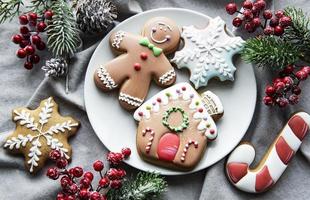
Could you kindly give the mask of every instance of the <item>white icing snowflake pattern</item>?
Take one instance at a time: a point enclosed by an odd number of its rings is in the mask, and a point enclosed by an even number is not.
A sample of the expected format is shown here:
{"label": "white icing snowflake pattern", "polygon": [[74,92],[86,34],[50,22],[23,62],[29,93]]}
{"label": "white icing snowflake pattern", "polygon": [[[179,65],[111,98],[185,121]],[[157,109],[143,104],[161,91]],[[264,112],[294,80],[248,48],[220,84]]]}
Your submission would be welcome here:
{"label": "white icing snowflake pattern", "polygon": [[30,130],[33,134],[27,134],[26,136],[22,134],[18,134],[18,136],[8,139],[4,145],[5,148],[9,148],[10,150],[17,149],[24,147],[29,143],[32,145],[29,151],[28,155],[29,159],[26,164],[30,165],[29,171],[33,173],[34,168],[38,166],[38,162],[42,153],[40,149],[42,145],[40,141],[40,137],[44,137],[48,146],[54,150],[58,150],[61,154],[63,156],[68,159],[70,158],[68,154],[68,149],[64,148],[62,143],[58,139],[53,137],[56,133],[65,133],[66,130],[70,131],[72,127],[77,127],[79,123],[73,123],[69,120],[60,124],[57,123],[49,127],[48,131],[43,131],[44,126],[52,116],[54,103],[52,101],[51,97],[45,101],[43,106],[39,114],[39,120],[36,124],[34,117],[32,117],[30,113],[25,110],[20,111],[14,110],[15,117],[12,119],[16,122]]}
{"label": "white icing snowflake pattern", "polygon": [[210,19],[209,24],[205,29],[198,29],[193,26],[187,26],[183,27],[182,36],[184,40],[184,48],[177,52],[171,61],[175,63],[178,68],[188,68],[191,73],[190,81],[194,84],[196,89],[202,86],[206,86],[211,78],[218,77],[221,81],[228,80],[234,81],[234,73],[236,69],[232,62],[232,56],[241,50],[245,41],[238,37],[228,35],[225,29],[225,23],[219,16],[213,19]]}

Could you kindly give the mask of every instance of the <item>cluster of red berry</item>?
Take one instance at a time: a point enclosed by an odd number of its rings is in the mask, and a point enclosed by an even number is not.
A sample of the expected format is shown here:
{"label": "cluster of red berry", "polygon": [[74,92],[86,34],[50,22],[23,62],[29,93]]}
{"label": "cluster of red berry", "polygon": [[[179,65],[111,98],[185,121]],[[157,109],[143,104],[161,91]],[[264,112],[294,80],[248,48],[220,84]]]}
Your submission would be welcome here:
{"label": "cluster of red berry", "polygon": [[[232,24],[236,27],[240,27],[243,25],[246,30],[251,33],[256,31],[258,28],[262,28],[265,35],[272,35],[281,36],[284,32],[284,28],[291,25],[292,21],[289,16],[285,16],[283,11],[279,10],[274,13],[274,17],[271,10],[264,10],[266,6],[265,0],[258,0],[254,3],[250,0],[245,0],[242,5],[243,11],[238,11],[236,3],[230,3],[226,5],[226,10],[228,14],[232,15],[238,12],[241,16],[234,17]],[[262,18],[265,20],[262,23]],[[261,16],[262,12],[262,17]]]}
{"label": "cluster of red berry", "polygon": [[131,151],[129,148],[124,148],[121,153],[116,153],[112,152],[108,153],[107,158],[111,167],[103,173],[104,167],[103,161],[98,160],[93,163],[93,169],[100,174],[100,178],[96,188],[93,187],[92,183],[94,179],[94,175],[91,171],[84,172],[83,167],[75,167],[67,169],[68,162],[65,158],[61,157],[60,151],[55,150],[51,151],[49,157],[56,163],[56,167],[48,168],[46,175],[51,179],[56,180],[60,178],[60,182],[62,190],[57,196],[56,200],[107,200],[106,194],[108,190],[113,189],[117,189],[121,188],[123,179],[126,175],[126,171],[123,169],[117,168],[122,162],[126,158],[130,157]]}
{"label": "cluster of red berry", "polygon": [[299,95],[301,94],[301,90],[299,86],[300,81],[306,80],[307,78],[310,74],[310,66],[305,66],[295,72],[295,70],[297,67],[293,65],[289,65],[283,70],[279,73],[280,77],[273,80],[273,84],[272,85],[268,85],[265,89],[266,96],[263,98],[263,102],[267,105],[270,106],[277,105],[280,107],[285,107],[289,104],[293,105],[298,103],[299,99]]}
{"label": "cluster of red berry", "polygon": [[47,26],[44,20],[51,20],[53,15],[53,11],[47,10],[49,11],[45,11],[44,16],[40,17],[35,13],[33,12],[19,16],[19,21],[22,26],[20,28],[20,34],[17,34],[12,37],[12,41],[17,44],[19,44],[20,48],[17,52],[17,57],[22,58],[26,58],[26,62],[24,63],[24,67],[29,70],[33,68],[33,64],[39,63],[40,59],[39,55],[36,54],[35,50],[43,50],[46,48],[46,44],[44,43],[38,33],[45,31]]}

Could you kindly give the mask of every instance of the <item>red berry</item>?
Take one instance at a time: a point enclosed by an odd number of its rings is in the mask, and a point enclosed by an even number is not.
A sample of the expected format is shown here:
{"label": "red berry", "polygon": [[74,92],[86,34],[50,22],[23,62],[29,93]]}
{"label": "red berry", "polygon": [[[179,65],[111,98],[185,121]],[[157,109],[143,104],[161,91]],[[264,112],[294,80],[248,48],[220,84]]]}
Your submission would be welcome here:
{"label": "red berry", "polygon": [[294,65],[288,65],[287,67],[283,69],[283,73],[289,75],[287,74],[291,74],[294,70]]}
{"label": "red berry", "polygon": [[43,22],[39,22],[37,25],[37,31],[40,32],[44,32],[46,27],[48,26]]}
{"label": "red berry", "polygon": [[259,27],[261,25],[261,21],[259,17],[255,17],[252,21],[253,22],[255,27]]}
{"label": "red berry", "polygon": [[245,10],[244,10],[243,14],[245,19],[249,21],[253,19],[253,12],[252,14],[251,10],[247,9]]}
{"label": "red berry", "polygon": [[228,14],[233,15],[237,10],[237,5],[234,3],[230,3],[226,5],[226,10]]}
{"label": "red berry", "polygon": [[121,177],[119,175],[118,170],[114,168],[110,168],[107,172],[107,177],[111,180],[120,179]]}
{"label": "red berry", "polygon": [[297,104],[299,101],[299,96],[295,94],[292,94],[289,98],[289,103],[293,105]]}
{"label": "red berry", "polygon": [[19,49],[16,54],[17,56],[17,57],[21,58],[25,58],[27,54],[25,50],[23,49]]}
{"label": "red berry", "polygon": [[22,43],[21,42],[23,38],[20,34],[17,34],[12,37],[12,41],[16,44]]}
{"label": "red berry", "polygon": [[68,161],[64,158],[61,158],[56,161],[56,166],[61,169],[63,169],[68,165]]}
{"label": "red berry", "polygon": [[284,31],[283,27],[279,26],[275,26],[274,29],[274,34],[277,36],[281,36],[284,32]]}
{"label": "red berry", "polygon": [[30,21],[29,24],[29,26],[34,27],[36,26],[37,22],[38,21]]}
{"label": "red berry", "polygon": [[100,187],[105,187],[109,186],[110,182],[110,181],[107,177],[103,177],[105,178],[100,179],[99,184]]}
{"label": "red berry", "polygon": [[254,4],[250,1],[252,0],[247,0],[243,2],[243,8],[248,9],[252,9],[253,5]]}
{"label": "red berry", "polygon": [[263,0],[259,0],[254,3],[254,4],[258,9],[263,10],[266,6],[266,2]]}
{"label": "red berry", "polygon": [[100,196],[99,192],[95,192],[97,191],[93,192],[92,192],[90,196],[90,200],[100,200]]}
{"label": "red berry", "polygon": [[23,39],[20,43],[19,45],[21,48],[25,48],[26,46],[30,44],[31,43],[27,40]]}
{"label": "red berry", "polygon": [[38,17],[36,13],[30,12],[32,13],[28,13],[29,22],[30,21],[36,21]]}
{"label": "red berry", "polygon": [[107,156],[107,159],[111,165],[118,165],[123,161],[124,157],[124,155],[120,153],[109,152]]}
{"label": "red berry", "polygon": [[284,16],[284,11],[283,10],[279,10],[275,12],[275,16],[278,18],[280,18]]}
{"label": "red berry", "polygon": [[129,148],[123,148],[121,151],[124,157],[127,158],[131,155],[131,149]]}
{"label": "red berry", "polygon": [[252,12],[254,16],[259,16],[260,12],[260,8],[259,10],[254,4],[251,10],[251,12]]}
{"label": "red berry", "polygon": [[118,189],[122,186],[122,182],[119,180],[115,180],[111,181],[110,187],[114,189]]}
{"label": "red berry", "polygon": [[263,14],[264,18],[267,19],[271,19],[273,15],[271,10],[265,10]]}
{"label": "red berry", "polygon": [[287,98],[281,97],[280,97],[276,99],[276,104],[277,102],[278,106],[282,108],[287,106],[289,102]]}
{"label": "red berry", "polygon": [[33,44],[37,44],[41,42],[41,39],[39,35],[35,35],[31,36],[31,39]]}
{"label": "red berry", "polygon": [[308,74],[309,76],[310,74],[310,66],[304,66],[304,68],[303,66],[301,70]]}
{"label": "red berry", "polygon": [[46,173],[46,177],[47,176],[51,179],[55,180],[58,179],[59,175],[58,169],[54,167],[55,168],[49,168]]}
{"label": "red berry", "polygon": [[306,80],[308,76],[308,74],[302,70],[298,71],[295,73],[295,77],[296,76],[298,80]]}
{"label": "red berry", "polygon": [[274,17],[270,19],[269,24],[271,27],[274,27],[278,25],[279,23],[279,19]]}
{"label": "red berry", "polygon": [[265,88],[265,92],[268,96],[272,96],[275,92],[275,88],[272,86],[268,86]]}
{"label": "red berry", "polygon": [[52,150],[49,154],[49,158],[54,161],[55,161],[61,157],[61,155],[60,151],[56,150]]}
{"label": "red berry", "polygon": [[20,29],[20,33],[25,35],[29,33],[29,31],[28,27],[24,26],[23,25]]}
{"label": "red berry", "polygon": [[75,194],[78,190],[78,188],[76,184],[72,184],[72,186],[71,184],[69,190],[71,194]]}
{"label": "red berry", "polygon": [[270,26],[267,26],[264,30],[264,34],[266,35],[270,35],[274,34],[274,28]]}
{"label": "red berry", "polygon": [[86,172],[83,177],[89,179],[91,182],[93,180],[94,176],[92,172]]}
{"label": "red berry", "polygon": [[292,93],[297,94],[295,95],[300,95],[301,94],[301,90],[300,87],[296,86],[295,85],[292,89]]}
{"label": "red berry", "polygon": [[22,25],[24,25],[28,24],[28,20],[26,15],[23,15],[19,16],[19,23]]}
{"label": "red berry", "polygon": [[31,45],[29,45],[25,47],[26,53],[29,55],[34,54],[35,50],[35,48]]}
{"label": "red berry", "polygon": [[25,62],[24,64],[24,68],[28,70],[31,70],[33,68],[33,64],[30,62]]}
{"label": "red berry", "polygon": [[268,96],[265,96],[263,99],[264,104],[269,106],[273,105],[273,101],[272,97]]}
{"label": "red berry", "polygon": [[287,76],[283,78],[283,81],[286,86],[290,86],[294,83],[293,79],[289,76]]}
{"label": "red berry", "polygon": [[89,188],[90,184],[91,184],[91,180],[89,180],[89,179],[84,177],[84,178],[81,179],[80,182],[82,188],[87,188],[85,189]]}
{"label": "red berry", "polygon": [[87,189],[82,189],[81,191],[80,189],[79,196],[81,199],[88,199],[89,195],[89,191],[88,193]]}
{"label": "red berry", "polygon": [[71,179],[67,176],[63,176],[62,178],[61,176],[60,183],[62,188],[66,188],[72,184],[73,183]]}
{"label": "red berry", "polygon": [[250,33],[255,31],[255,27],[253,22],[247,22],[244,24],[244,28],[249,32],[250,32]]}
{"label": "red berry", "polygon": [[283,82],[279,82],[275,84],[275,90],[278,92],[283,89],[285,88],[285,84]]}
{"label": "red berry", "polygon": [[44,50],[46,46],[44,42],[42,41],[36,44],[36,48],[39,50]]}
{"label": "red berry", "polygon": [[45,10],[44,16],[46,19],[51,20],[53,15],[53,12],[51,10],[47,10],[46,12]]}
{"label": "red berry", "polygon": [[66,200],[76,200],[75,196],[71,195],[70,195],[66,197]]}
{"label": "red berry", "polygon": [[104,166],[103,162],[99,160],[98,160],[93,163],[93,167],[95,171],[99,171],[103,170]]}
{"label": "red berry", "polygon": [[237,17],[235,17],[232,22],[233,26],[238,27],[240,27],[242,24],[243,20],[241,18]]}
{"label": "red berry", "polygon": [[279,23],[282,27],[286,27],[291,25],[292,21],[290,17],[288,16],[284,16],[279,19]]}
{"label": "red berry", "polygon": [[73,169],[73,173],[74,177],[77,177],[78,178],[82,176],[83,174],[83,169],[80,167],[74,167]]}
{"label": "red berry", "polygon": [[275,78],[273,81],[273,83],[274,85],[279,82],[282,82],[282,79],[280,78]]}

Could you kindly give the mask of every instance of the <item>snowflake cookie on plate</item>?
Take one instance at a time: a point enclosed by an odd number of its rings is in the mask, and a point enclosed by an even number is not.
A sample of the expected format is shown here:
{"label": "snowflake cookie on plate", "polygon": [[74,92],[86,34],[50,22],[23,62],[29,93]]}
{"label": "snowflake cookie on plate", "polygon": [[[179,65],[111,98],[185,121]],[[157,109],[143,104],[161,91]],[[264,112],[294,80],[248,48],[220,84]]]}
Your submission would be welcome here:
{"label": "snowflake cookie on plate", "polygon": [[190,81],[194,84],[196,89],[207,85],[209,80],[214,77],[218,77],[222,81],[229,80],[234,81],[234,73],[236,69],[232,62],[232,57],[243,48],[244,40],[240,37],[234,37],[231,33],[227,32],[225,22],[219,17],[210,20],[207,28],[199,29],[192,25],[190,26],[184,26],[181,35],[184,41],[184,48],[176,52],[174,57],[171,61],[175,63],[178,68],[188,68],[191,74]]}
{"label": "snowflake cookie on plate", "polygon": [[72,152],[71,148],[68,143],[68,138],[76,133],[79,126],[79,122],[71,117],[68,116],[64,117],[59,114],[58,110],[58,106],[51,96],[41,102],[39,107],[33,111],[23,107],[19,108],[13,110],[13,120],[16,124],[16,129],[7,139],[4,145],[4,147],[15,153],[23,154],[25,158],[25,165],[30,173],[34,173],[41,169],[48,157],[51,150],[58,150],[63,158],[70,159]]}

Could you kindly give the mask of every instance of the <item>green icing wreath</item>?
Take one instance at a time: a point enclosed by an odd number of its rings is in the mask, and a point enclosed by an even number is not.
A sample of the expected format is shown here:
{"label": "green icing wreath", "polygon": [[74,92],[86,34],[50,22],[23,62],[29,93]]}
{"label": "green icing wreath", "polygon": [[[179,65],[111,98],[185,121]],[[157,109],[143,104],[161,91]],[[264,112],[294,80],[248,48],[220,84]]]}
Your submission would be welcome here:
{"label": "green icing wreath", "polygon": [[[171,107],[173,108],[169,108],[164,114],[162,120],[163,125],[167,127],[170,130],[176,132],[181,132],[189,126],[189,118],[187,114],[186,114],[184,110],[179,107]],[[175,127],[170,125],[168,122],[169,117],[172,112],[180,112],[182,115],[182,122],[180,126]]]}

